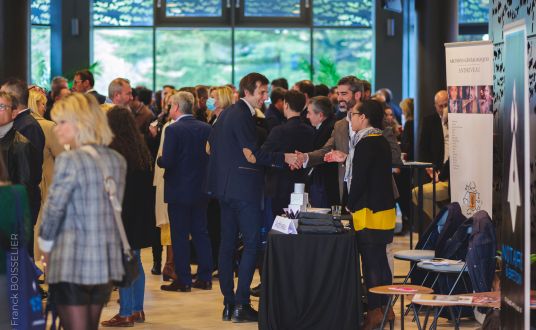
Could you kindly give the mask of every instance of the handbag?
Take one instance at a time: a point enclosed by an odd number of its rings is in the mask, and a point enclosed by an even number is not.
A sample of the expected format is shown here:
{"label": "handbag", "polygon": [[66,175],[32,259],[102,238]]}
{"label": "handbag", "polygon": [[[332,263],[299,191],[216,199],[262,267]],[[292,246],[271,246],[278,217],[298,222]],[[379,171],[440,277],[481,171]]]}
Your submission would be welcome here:
{"label": "handbag", "polygon": [[138,260],[135,258],[127,238],[121,217],[122,207],[117,198],[116,193],[116,185],[114,179],[109,173],[107,167],[104,165],[100,156],[94,147],[87,145],[80,148],[88,153],[93,157],[101,171],[104,181],[104,187],[110,201],[112,208],[114,211],[114,219],[121,238],[122,247],[123,251],[122,256],[122,261],[124,269],[124,273],[123,278],[119,281],[113,281],[112,284],[119,287],[130,287],[139,275],[139,269]]}

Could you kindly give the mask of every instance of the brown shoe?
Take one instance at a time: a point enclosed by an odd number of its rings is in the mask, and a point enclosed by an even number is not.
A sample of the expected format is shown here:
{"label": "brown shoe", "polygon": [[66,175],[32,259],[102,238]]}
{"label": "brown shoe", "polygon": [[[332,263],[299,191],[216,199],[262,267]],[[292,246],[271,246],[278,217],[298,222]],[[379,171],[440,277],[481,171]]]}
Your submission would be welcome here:
{"label": "brown shoe", "polygon": [[101,325],[105,327],[133,327],[134,325],[133,319],[132,316],[124,317],[122,317],[118,314],[111,318],[110,320],[101,322]]}
{"label": "brown shoe", "polygon": [[132,316],[133,322],[140,323],[146,322],[145,321],[145,315],[143,309],[142,311],[134,312],[133,312]]}
{"label": "brown shoe", "polygon": [[[395,315],[393,310],[392,307],[390,307],[387,312],[387,316],[386,320],[388,321],[392,321],[395,320]],[[385,307],[385,305],[383,308],[384,311]]]}
{"label": "brown shoe", "polygon": [[383,316],[382,309],[380,308],[376,308],[372,310],[368,310],[362,330],[372,330],[378,328],[381,324]]}

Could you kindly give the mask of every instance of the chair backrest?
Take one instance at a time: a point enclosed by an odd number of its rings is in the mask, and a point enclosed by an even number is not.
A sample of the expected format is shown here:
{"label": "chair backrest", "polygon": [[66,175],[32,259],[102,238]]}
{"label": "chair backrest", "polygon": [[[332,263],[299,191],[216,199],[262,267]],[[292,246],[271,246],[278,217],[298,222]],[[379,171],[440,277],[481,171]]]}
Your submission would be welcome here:
{"label": "chair backrest", "polygon": [[434,220],[426,230],[417,244],[415,249],[422,249],[435,250],[439,247],[442,247],[447,239],[451,237],[461,223],[466,220],[461,211],[460,205],[456,202],[455,202],[443,207]]}

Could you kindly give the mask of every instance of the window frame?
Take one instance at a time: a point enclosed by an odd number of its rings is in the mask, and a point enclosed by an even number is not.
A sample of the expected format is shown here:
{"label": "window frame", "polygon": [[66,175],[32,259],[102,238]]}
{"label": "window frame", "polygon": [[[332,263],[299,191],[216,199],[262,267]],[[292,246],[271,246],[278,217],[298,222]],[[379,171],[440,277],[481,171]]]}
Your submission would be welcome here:
{"label": "window frame", "polygon": [[229,26],[231,21],[232,11],[231,7],[232,3],[232,0],[221,0],[221,8],[222,12],[221,16],[217,16],[211,17],[207,16],[185,17],[168,17],[166,14],[166,8],[167,0],[154,0],[154,28],[163,27],[214,27]]}
{"label": "window frame", "polygon": [[312,26],[312,0],[300,0],[300,16],[296,17],[272,16],[249,16],[245,15],[246,3],[247,0],[233,0],[236,18],[235,23],[236,27],[275,27],[300,28]]}

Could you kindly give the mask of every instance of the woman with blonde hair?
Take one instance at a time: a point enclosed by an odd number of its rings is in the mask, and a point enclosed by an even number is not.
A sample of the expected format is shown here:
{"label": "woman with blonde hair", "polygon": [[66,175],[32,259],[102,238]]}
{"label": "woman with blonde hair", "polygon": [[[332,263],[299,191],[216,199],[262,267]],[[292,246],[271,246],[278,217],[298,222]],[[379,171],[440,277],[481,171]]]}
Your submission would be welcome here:
{"label": "woman with blonde hair", "polygon": [[211,90],[210,96],[214,99],[214,109],[209,121],[209,124],[214,125],[220,113],[225,109],[233,104],[234,104],[234,99],[233,92],[231,88],[227,86],[220,86]]}
{"label": "woman with blonde hair", "polygon": [[64,329],[98,329],[99,320],[103,305],[108,302],[112,288],[111,281],[121,281],[125,272],[122,261],[122,245],[112,206],[105,189],[103,171],[115,182],[116,192],[116,199],[121,205],[125,186],[126,161],[119,153],[109,148],[113,135],[104,112],[100,110],[97,100],[90,94],[74,93],[55,103],[51,113],[53,119],[57,124],[54,131],[61,145],[70,145],[70,151],[63,152],[56,159],[54,177],[43,212],[38,242],[47,266],[47,280],[49,284],[49,302],[56,307]]}
{"label": "woman with blonde hair", "polygon": [[[58,141],[53,131],[55,124],[54,122],[46,119],[43,116],[45,112],[47,99],[44,90],[37,86],[29,86],[29,92],[28,105],[31,110],[31,114],[37,121],[43,131],[45,138],[45,144],[43,152],[42,178],[39,185],[41,192],[41,210],[45,201],[46,201],[48,189],[52,182],[55,158],[65,149]],[[35,260],[39,260],[40,254],[37,244],[34,248],[34,254]],[[36,229],[40,227],[42,211],[41,211],[36,222]],[[34,240],[37,241],[38,235],[38,229],[34,233]]]}

